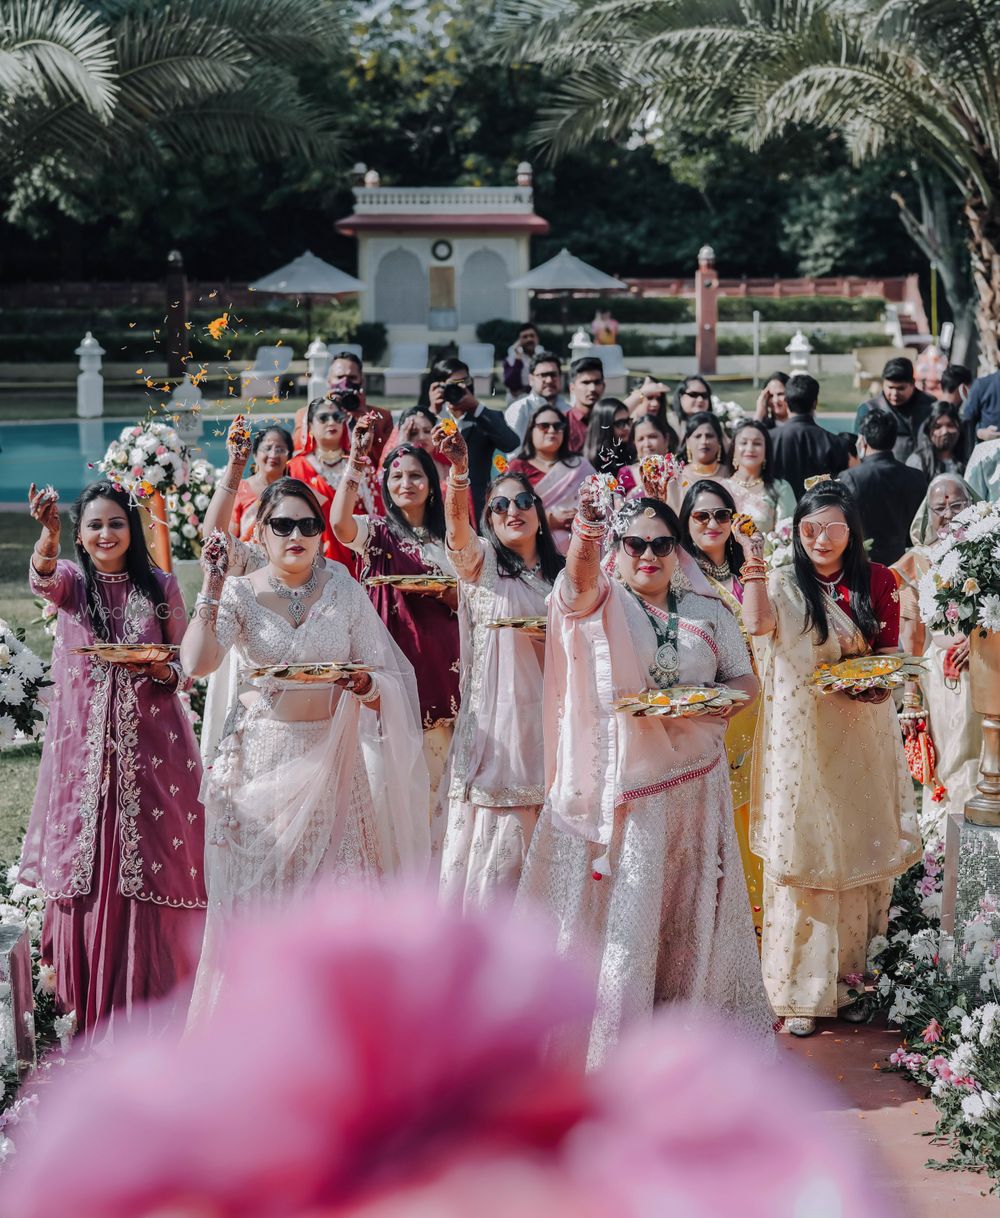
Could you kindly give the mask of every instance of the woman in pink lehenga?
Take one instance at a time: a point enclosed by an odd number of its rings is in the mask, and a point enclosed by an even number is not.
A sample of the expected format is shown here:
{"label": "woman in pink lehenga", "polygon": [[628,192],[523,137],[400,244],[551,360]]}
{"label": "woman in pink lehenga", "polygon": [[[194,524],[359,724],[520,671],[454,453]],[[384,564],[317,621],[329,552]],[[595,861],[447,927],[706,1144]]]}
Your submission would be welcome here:
{"label": "woman in pink lehenga", "polygon": [[134,1021],[143,1002],[164,998],[194,971],[205,902],[203,873],[204,821],[199,796],[201,768],[195,737],[176,693],[180,669],[173,663],[119,664],[73,653],[76,648],[97,643],[180,643],[187,617],[176,578],[151,566],[138,513],[121,490],[106,482],[86,488],[73,511],[78,565],[58,560],[60,525],[55,491],[30,489],[31,513],[43,527],[30,564],[30,589],[59,609],[52,667],[54,686],[35,800],[22,852],[19,879],[42,889],[47,897],[42,956],[56,967],[56,1002],[64,1012],[76,1011],[79,1029],[90,1038],[121,1020]]}
{"label": "woman in pink lehenga", "polygon": [[758,688],[737,623],[680,546],[681,529],[673,511],[657,498],[631,500],[615,516],[609,539],[618,578],[609,578],[601,568],[601,543],[609,534],[605,508],[589,485],[584,490],[565,569],[551,594],[544,714],[547,796],[523,871],[517,901],[540,907],[549,915],[558,949],[595,955],[599,965],[596,1011],[587,1046],[588,1065],[600,1064],[627,1024],[648,1015],[657,1003],[683,1001],[728,1017],[749,1032],[769,1041],[771,1024],[736,838],[725,748],[726,714],[689,718],[636,717],[614,710],[616,700],[649,688],[667,689],[676,684],[727,685],[754,697]]}
{"label": "woman in pink lehenga", "polygon": [[480,538],[470,529],[465,500],[469,454],[461,434],[438,425],[434,439],[453,462],[446,497],[446,545],[460,582],[461,704],[452,743],[447,827],[443,846],[440,887],[445,899],[468,908],[485,907],[502,892],[513,893],[545,793],[541,724],[544,640],[496,623],[515,618],[545,617],[547,596],[564,561],[555,548],[539,500],[525,477],[504,472],[488,486]]}

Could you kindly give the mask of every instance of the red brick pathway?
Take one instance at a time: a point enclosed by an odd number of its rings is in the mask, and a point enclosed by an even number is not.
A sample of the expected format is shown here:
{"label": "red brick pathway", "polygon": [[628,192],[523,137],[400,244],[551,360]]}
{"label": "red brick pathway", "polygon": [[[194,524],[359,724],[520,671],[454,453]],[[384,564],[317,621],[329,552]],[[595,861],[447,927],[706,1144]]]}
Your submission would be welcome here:
{"label": "red brick pathway", "polygon": [[929,1158],[945,1160],[946,1150],[920,1134],[932,1132],[936,1118],[933,1102],[903,1075],[880,1069],[900,1042],[897,1032],[870,1025],[854,1025],[839,1021],[820,1021],[820,1031],[808,1038],[798,1038],[782,1033],[778,1038],[779,1051],[790,1054],[832,1085],[832,1116],[870,1148],[883,1163],[888,1185],[898,1196],[903,1213],[913,1218],[999,1218],[1000,1197],[989,1195],[990,1177],[969,1172],[941,1172],[924,1167]]}

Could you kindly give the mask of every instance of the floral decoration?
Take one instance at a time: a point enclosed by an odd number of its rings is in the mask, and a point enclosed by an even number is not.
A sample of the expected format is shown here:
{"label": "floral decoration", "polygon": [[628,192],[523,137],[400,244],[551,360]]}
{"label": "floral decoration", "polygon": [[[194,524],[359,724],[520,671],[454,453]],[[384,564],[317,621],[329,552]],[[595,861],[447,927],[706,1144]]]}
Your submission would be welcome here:
{"label": "floral decoration", "polygon": [[187,482],[166,495],[167,519],[172,555],[175,560],[200,558],[203,535],[203,519],[214,491],[217,474],[214,466],[206,460],[199,458],[190,462]]}
{"label": "floral decoration", "polygon": [[176,430],[168,425],[154,420],[147,420],[142,423],[124,428],[118,439],[111,442],[103,459],[96,466],[104,475],[138,501],[147,499],[157,492],[164,494],[177,486],[184,485],[188,479],[188,453]]}
{"label": "floral decoration", "polygon": [[24,644],[24,629],[16,629],[0,618],[0,745],[13,743],[18,733],[27,738],[35,738],[41,735],[45,720],[45,705],[42,690],[52,684],[48,678],[49,666]]}
{"label": "floral decoration", "polygon": [[976,626],[986,631],[1000,631],[1000,503],[978,502],[967,507],[952,520],[947,536],[932,546],[929,552],[932,564],[919,583],[919,604],[921,617],[932,630],[947,634],[967,634]]}

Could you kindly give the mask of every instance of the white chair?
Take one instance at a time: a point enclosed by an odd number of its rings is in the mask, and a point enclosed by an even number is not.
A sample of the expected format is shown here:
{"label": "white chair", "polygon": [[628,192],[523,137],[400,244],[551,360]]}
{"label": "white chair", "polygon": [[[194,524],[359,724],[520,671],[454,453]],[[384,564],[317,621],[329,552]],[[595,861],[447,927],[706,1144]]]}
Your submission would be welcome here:
{"label": "white chair", "polygon": [[258,348],[252,366],[241,372],[241,400],[261,397],[266,398],[275,396],[279,393],[282,376],[288,373],[293,357],[293,350],[288,346],[263,346]]}
{"label": "white chair", "polygon": [[467,365],[474,382],[474,392],[477,398],[484,399],[491,394],[495,359],[495,349],[493,344],[479,343],[459,344],[458,357],[461,362]]}
{"label": "white chair", "polygon": [[401,343],[390,346],[389,361],[384,373],[384,392],[386,396],[400,396],[415,399],[419,396],[422,379],[428,368],[428,344],[412,343]]}
{"label": "white chair", "polygon": [[603,366],[607,396],[623,398],[627,390],[627,370],[621,346],[593,344],[588,349],[574,349],[574,360],[583,357],[595,357],[601,360]]}

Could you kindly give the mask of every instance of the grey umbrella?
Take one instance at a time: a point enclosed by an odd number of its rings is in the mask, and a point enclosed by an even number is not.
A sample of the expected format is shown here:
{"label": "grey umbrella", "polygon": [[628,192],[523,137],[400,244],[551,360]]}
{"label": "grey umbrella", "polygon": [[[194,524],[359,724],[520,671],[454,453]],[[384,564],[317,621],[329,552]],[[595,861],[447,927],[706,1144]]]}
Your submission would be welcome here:
{"label": "grey umbrella", "polygon": [[312,297],[317,296],[334,296],[364,291],[366,284],[307,251],[287,265],[259,279],[250,285],[253,290],[275,294],[302,297],[306,305],[306,327],[308,336],[312,337]]}
{"label": "grey umbrella", "polygon": [[628,285],[577,258],[565,246],[555,257],[534,268],[526,274],[508,283],[509,288],[563,293],[561,305],[564,331],[567,327],[567,305],[569,293],[577,292],[628,291]]}

